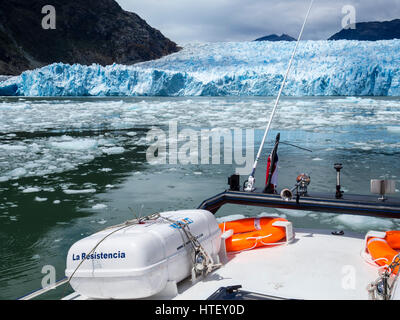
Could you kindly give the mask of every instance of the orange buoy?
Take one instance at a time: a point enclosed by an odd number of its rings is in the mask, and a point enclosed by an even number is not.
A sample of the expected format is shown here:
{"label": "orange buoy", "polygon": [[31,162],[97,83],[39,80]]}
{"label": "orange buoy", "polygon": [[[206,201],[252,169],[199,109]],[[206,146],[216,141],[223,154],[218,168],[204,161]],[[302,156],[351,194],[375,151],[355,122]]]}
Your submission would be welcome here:
{"label": "orange buoy", "polygon": [[[400,248],[400,231],[387,231],[385,238],[381,238],[373,237],[368,239],[367,246],[368,251],[375,262],[377,264],[380,266],[390,265],[394,258],[399,252]],[[398,267],[392,271],[396,274],[399,268]]]}
{"label": "orange buoy", "polygon": [[234,252],[252,249],[270,244],[276,243],[282,240],[287,236],[284,228],[277,226],[273,226],[273,223],[277,221],[287,221],[286,219],[278,218],[263,217],[261,218],[248,218],[226,222],[219,224],[220,229],[224,232],[233,229],[233,235],[226,240],[226,252]]}

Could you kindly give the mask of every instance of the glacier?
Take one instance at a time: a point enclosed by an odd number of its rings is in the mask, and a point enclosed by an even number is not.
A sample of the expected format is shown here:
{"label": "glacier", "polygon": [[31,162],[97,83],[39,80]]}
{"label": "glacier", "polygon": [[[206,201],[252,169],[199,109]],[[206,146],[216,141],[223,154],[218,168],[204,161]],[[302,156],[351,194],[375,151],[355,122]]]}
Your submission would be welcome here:
{"label": "glacier", "polygon": [[[240,42],[194,43],[188,44],[179,52],[158,59],[129,66],[116,64],[104,67],[94,64],[89,66],[55,63],[42,68],[29,71],[0,83],[0,95],[5,96],[273,96],[277,94],[295,44],[291,42],[269,42]],[[283,94],[287,96],[400,96],[400,40],[378,41],[342,41],[301,41],[296,57]]]}

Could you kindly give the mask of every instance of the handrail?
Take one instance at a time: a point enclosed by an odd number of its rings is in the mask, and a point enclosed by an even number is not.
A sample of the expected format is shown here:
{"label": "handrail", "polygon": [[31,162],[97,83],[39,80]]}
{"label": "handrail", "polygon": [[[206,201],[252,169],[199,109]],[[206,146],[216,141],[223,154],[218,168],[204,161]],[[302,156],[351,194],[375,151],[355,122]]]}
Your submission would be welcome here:
{"label": "handrail", "polygon": [[354,195],[348,194],[341,199],[336,199],[334,195],[324,194],[316,194],[300,197],[299,201],[294,200],[285,200],[276,194],[268,194],[257,192],[232,191],[228,190],[218,194],[202,202],[198,208],[210,211],[215,214],[223,205],[228,204],[246,205],[289,209],[298,210],[303,210],[319,212],[329,212],[341,214],[348,214],[400,219],[400,199],[396,198],[384,202],[380,201],[374,196],[362,195]]}
{"label": "handrail", "polygon": [[66,277],[60,280],[59,280],[52,285],[50,285],[44,288],[39,289],[33,292],[23,296],[17,299],[18,300],[30,300],[39,296],[45,293],[67,283],[68,283],[69,279],[70,278]]}

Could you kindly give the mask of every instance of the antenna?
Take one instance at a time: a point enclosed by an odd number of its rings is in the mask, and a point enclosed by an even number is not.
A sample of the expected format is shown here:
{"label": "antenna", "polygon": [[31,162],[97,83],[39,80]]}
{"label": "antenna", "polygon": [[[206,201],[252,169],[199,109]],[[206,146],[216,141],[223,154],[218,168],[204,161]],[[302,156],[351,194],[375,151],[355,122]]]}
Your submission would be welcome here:
{"label": "antenna", "polygon": [[299,149],[304,150],[309,152],[313,152],[313,151],[307,148],[302,147],[286,142],[284,142],[280,141],[280,144],[283,144],[295,147]]}
{"label": "antenna", "polygon": [[296,54],[298,46],[300,42],[303,32],[311,10],[314,0],[311,0],[311,2],[304,21],[297,41],[288,66],[285,76],[282,83],[272,112],[266,129],[255,161],[254,163],[252,172],[249,177],[244,191],[254,191],[255,178],[254,178],[257,165],[270,128],[272,123],[273,118],[275,114],[278,104],[288,76],[291,68],[292,63]]}

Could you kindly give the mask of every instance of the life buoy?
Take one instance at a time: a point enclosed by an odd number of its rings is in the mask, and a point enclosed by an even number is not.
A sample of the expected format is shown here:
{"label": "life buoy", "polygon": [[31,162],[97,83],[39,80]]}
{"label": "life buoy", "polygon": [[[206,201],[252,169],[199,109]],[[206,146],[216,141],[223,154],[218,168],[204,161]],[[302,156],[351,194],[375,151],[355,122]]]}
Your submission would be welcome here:
{"label": "life buoy", "polygon": [[[367,246],[368,251],[375,263],[381,266],[390,265],[394,257],[399,253],[400,247],[400,231],[387,231],[385,238],[372,237],[368,239]],[[392,271],[396,274],[399,268],[398,267]]]}
{"label": "life buoy", "polygon": [[286,235],[285,229],[277,226],[273,226],[273,223],[277,221],[287,221],[286,219],[278,218],[263,217],[261,218],[248,218],[222,223],[218,225],[223,232],[233,229],[233,235],[227,239],[225,243],[227,252],[236,252],[255,248],[276,243],[284,239]]}

